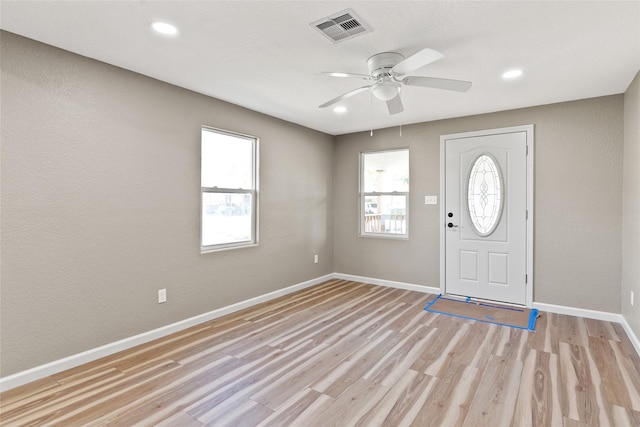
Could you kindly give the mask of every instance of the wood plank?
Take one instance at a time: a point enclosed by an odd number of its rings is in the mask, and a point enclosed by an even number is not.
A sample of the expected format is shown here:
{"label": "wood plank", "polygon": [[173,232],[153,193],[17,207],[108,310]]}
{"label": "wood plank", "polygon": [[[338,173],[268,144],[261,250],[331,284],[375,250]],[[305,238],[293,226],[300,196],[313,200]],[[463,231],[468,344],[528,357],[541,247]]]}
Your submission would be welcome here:
{"label": "wood plank", "polygon": [[343,280],[333,280],[203,323],[168,336],[0,394],[0,424],[9,426],[38,425],[128,426],[137,425],[185,426],[224,425],[278,426],[282,425],[443,426],[640,425],[640,359],[620,324],[542,312],[535,333],[425,312],[424,305],[435,296]]}
{"label": "wood plank", "polygon": [[615,357],[614,359],[623,379],[625,388],[631,402],[630,409],[636,411],[640,411],[640,374],[638,367],[624,350],[623,347],[619,341],[609,341],[609,344],[613,350]]}
{"label": "wood plank", "polygon": [[493,353],[494,354],[507,358],[512,358],[518,360],[524,360],[527,348],[526,345],[530,332],[519,329],[505,327],[501,327],[498,341],[495,349]]}
{"label": "wood plank", "polygon": [[[423,406],[427,396],[435,381],[433,377],[411,370],[407,370],[403,376],[399,379],[377,405],[369,411],[368,415],[358,423],[364,426],[385,426],[408,425],[415,417],[419,409]],[[414,409],[414,415],[409,414]]]}
{"label": "wood plank", "polygon": [[295,417],[296,418],[290,424],[270,423],[264,424],[273,427],[280,427],[284,425],[298,426],[307,426],[317,419],[318,415],[324,412],[335,400],[332,398],[324,394],[320,394],[306,409],[304,409],[300,415]]}
{"label": "wood plank", "polygon": [[[173,416],[155,424],[155,427],[174,427],[178,426],[183,427],[201,427],[204,425],[189,415],[183,412],[178,412]],[[111,425],[108,426],[111,427]]]}
{"label": "wood plank", "polygon": [[286,373],[308,362],[308,358],[313,358],[328,347],[324,346],[315,346],[309,341],[283,353],[281,357],[271,360],[263,365],[254,367],[237,372],[231,372],[207,394],[184,409],[187,413],[205,424],[233,409],[238,403],[243,403],[253,394],[271,384]]}
{"label": "wood plank", "polygon": [[632,359],[635,366],[640,366],[640,355],[636,351],[635,347],[634,347],[621,324],[607,322],[610,323],[616,333],[620,339],[620,342],[625,354]]}
{"label": "wood plank", "polygon": [[[494,324],[478,322],[474,324],[469,324],[468,330],[465,334],[450,351],[448,355],[450,364],[462,364],[476,367],[485,366],[494,344],[492,339],[496,332],[500,327]],[[447,364],[443,364],[440,370],[447,369]],[[463,325],[461,329],[466,327]]]}
{"label": "wood plank", "polygon": [[551,349],[545,346],[546,342],[547,332],[547,326],[549,318],[545,313],[540,313],[536,322],[536,327],[534,332],[530,333],[527,337],[527,346],[532,349],[540,351],[552,352]]}
{"label": "wood plank", "polygon": [[573,344],[585,347],[588,347],[589,343],[589,337],[587,333],[586,327],[583,319],[573,316],[561,315],[557,315],[558,319],[558,333],[559,341],[564,343]]}
{"label": "wood plank", "polygon": [[308,388],[294,395],[269,416],[256,423],[256,427],[263,426],[277,426],[290,425],[298,419],[300,418],[303,413],[314,405],[323,394],[313,389]]}
{"label": "wood plank", "polygon": [[435,384],[422,406],[413,419],[411,425],[416,427],[429,426],[459,425],[466,417],[471,399],[475,392],[480,377],[478,369],[461,365],[457,365],[451,367],[446,374],[439,378],[435,379]]}
{"label": "wood plank", "polygon": [[342,304],[314,315],[306,312],[307,316],[304,322],[300,323],[292,329],[286,329],[270,344],[283,348],[287,348],[309,339],[309,334],[316,334],[327,328],[331,327],[334,321],[342,320],[351,313],[359,313],[352,321],[357,324],[365,321],[373,317],[372,310],[368,308],[377,305],[387,297],[383,291],[378,288],[374,292],[370,292],[358,298],[347,300]]}
{"label": "wood plank", "polygon": [[215,418],[206,424],[207,427],[227,427],[250,426],[254,426],[266,418],[268,418],[273,412],[272,410],[251,400],[248,400],[241,405],[236,407],[231,411],[227,412],[224,416]]}
{"label": "wood plank", "polygon": [[593,383],[586,349],[582,346],[569,344],[565,342],[560,342],[560,365],[562,381],[563,397],[565,404],[563,408],[563,415],[568,418],[594,425],[598,423],[600,412],[596,398],[596,390]]}
{"label": "wood plank", "polygon": [[544,313],[543,316],[547,318],[547,325],[545,333],[545,344],[544,351],[556,354],[559,354],[559,345],[560,339],[558,329],[559,319],[560,315],[553,313]]}
{"label": "wood plank", "polygon": [[[9,406],[24,399],[33,398],[34,395],[42,394],[49,391],[55,393],[61,385],[51,377],[46,377],[25,385],[3,392],[1,396],[0,407],[1,405],[2,410],[6,410]],[[20,405],[24,404],[26,402],[22,402],[17,404]]]}
{"label": "wood plank", "polygon": [[562,426],[563,418],[560,403],[560,396],[555,379],[558,367],[557,355],[531,349],[524,362],[515,413],[511,423],[511,427],[517,427],[521,425],[544,426]]}
{"label": "wood plank", "polygon": [[[473,358],[468,365],[483,369],[485,368],[499,337],[499,331],[504,328],[494,324],[488,324],[488,330],[478,328],[474,324],[472,336],[480,336],[482,339],[479,345],[474,342],[473,340],[471,344],[477,345],[475,355],[474,353]],[[486,324],[476,324],[485,326]]]}
{"label": "wood plank", "polygon": [[[430,341],[430,345],[425,352],[419,355],[419,356],[410,368],[419,372],[425,372],[432,364],[441,359],[445,350],[449,345],[451,338],[457,334],[461,330],[462,326],[469,323],[453,321],[439,325],[434,321],[429,327],[436,327],[436,333]],[[428,315],[437,316],[440,318],[449,317],[440,314],[426,313]],[[442,365],[442,363],[438,363],[438,367]]]}
{"label": "wood plank", "polygon": [[388,330],[387,334],[381,335],[361,348],[359,351],[355,352],[341,362],[313,383],[311,387],[331,397],[336,398],[366,373],[386,354],[404,338],[404,335],[395,334]]}
{"label": "wood plank", "polygon": [[604,322],[592,319],[584,319],[585,326],[589,337],[595,337],[607,340],[620,341],[620,338],[612,324],[608,322]]}
{"label": "wood plank", "polygon": [[467,416],[463,425],[468,426],[498,426],[509,425],[512,419],[515,407],[523,364],[520,360],[493,355],[489,360],[487,367],[477,388]]}
{"label": "wood plank", "polygon": [[616,361],[616,355],[609,341],[598,338],[591,337],[589,348],[593,357],[601,378],[603,392],[606,399],[611,404],[628,408],[632,408],[631,400],[629,395],[629,391],[625,386],[625,380],[619,364]]}
{"label": "wood plank", "polygon": [[449,340],[436,359],[425,367],[424,373],[438,378],[441,371],[450,369],[455,354],[453,351],[456,346],[466,337],[471,329],[471,324],[466,323],[461,325],[461,326]]}
{"label": "wood plank", "polygon": [[369,370],[361,377],[371,381],[376,384],[381,384],[385,386],[390,387],[396,383],[399,379],[409,368],[417,358],[426,348],[429,344],[430,338],[434,335],[436,331],[427,327],[420,326],[412,333],[408,335],[389,351]]}
{"label": "wood plank", "polygon": [[304,362],[282,374],[275,380],[261,388],[260,391],[252,395],[251,399],[275,410],[290,398],[293,393],[300,389],[305,389],[319,378],[326,372],[330,370],[353,353],[366,341],[359,336],[349,335],[334,346],[328,348],[324,351],[319,352]]}
{"label": "wood plank", "polygon": [[363,378],[361,378],[346,390],[330,405],[321,413],[314,418],[308,426],[310,427],[343,426],[356,425],[367,416],[368,412],[387,394],[390,388],[372,382]]}

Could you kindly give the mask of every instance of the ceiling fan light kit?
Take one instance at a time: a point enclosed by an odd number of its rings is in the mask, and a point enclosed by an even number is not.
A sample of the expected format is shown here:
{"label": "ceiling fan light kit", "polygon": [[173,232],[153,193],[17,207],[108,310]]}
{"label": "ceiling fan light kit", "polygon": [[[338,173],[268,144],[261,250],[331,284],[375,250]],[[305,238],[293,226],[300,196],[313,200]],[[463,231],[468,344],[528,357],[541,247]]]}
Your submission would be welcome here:
{"label": "ceiling fan light kit", "polygon": [[417,86],[463,92],[469,90],[472,84],[466,81],[430,77],[412,76],[407,76],[407,74],[438,60],[444,57],[441,53],[429,48],[425,48],[406,59],[402,54],[394,52],[384,52],[371,56],[367,61],[369,75],[338,72],[330,72],[322,73],[335,77],[352,77],[367,80],[375,80],[374,84],[361,87],[341,95],[319,106],[321,109],[339,102],[368,89],[378,99],[387,103],[389,114],[397,114],[404,111],[400,95],[402,85]]}
{"label": "ceiling fan light kit", "polygon": [[395,82],[387,80],[383,80],[375,84],[371,89],[375,97],[380,100],[385,102],[390,100],[394,98],[399,94],[401,85]]}

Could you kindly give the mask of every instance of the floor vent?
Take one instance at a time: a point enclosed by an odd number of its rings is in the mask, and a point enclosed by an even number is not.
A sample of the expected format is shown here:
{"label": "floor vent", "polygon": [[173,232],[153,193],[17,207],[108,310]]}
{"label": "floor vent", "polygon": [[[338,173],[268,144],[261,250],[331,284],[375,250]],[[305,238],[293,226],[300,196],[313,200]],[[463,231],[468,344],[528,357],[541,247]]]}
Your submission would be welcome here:
{"label": "floor vent", "polygon": [[373,31],[368,25],[350,9],[346,9],[331,16],[317,21],[310,24],[324,35],[335,43],[341,42],[349,39]]}

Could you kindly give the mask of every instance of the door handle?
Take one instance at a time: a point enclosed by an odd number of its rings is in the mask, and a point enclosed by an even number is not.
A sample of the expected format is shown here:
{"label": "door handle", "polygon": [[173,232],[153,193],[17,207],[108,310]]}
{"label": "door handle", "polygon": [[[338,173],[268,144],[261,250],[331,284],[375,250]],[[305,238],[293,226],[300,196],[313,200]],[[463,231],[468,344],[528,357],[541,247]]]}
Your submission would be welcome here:
{"label": "door handle", "polygon": [[450,222],[446,225],[450,228],[458,227],[458,225],[454,225],[454,224]]}

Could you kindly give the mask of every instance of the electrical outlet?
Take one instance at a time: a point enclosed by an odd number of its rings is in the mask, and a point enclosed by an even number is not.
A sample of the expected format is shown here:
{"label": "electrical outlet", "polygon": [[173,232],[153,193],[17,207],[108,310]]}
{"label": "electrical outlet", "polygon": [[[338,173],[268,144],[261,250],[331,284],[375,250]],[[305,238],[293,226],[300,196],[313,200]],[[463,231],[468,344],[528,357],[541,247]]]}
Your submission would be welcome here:
{"label": "electrical outlet", "polygon": [[161,289],[159,290],[158,291],[158,303],[163,303],[167,301],[167,293],[166,289]]}
{"label": "electrical outlet", "polygon": [[630,291],[630,305],[633,306],[634,304],[634,292],[632,291]]}
{"label": "electrical outlet", "polygon": [[316,263],[316,265],[319,261],[319,258],[317,254],[315,255],[314,256],[314,263]]}

